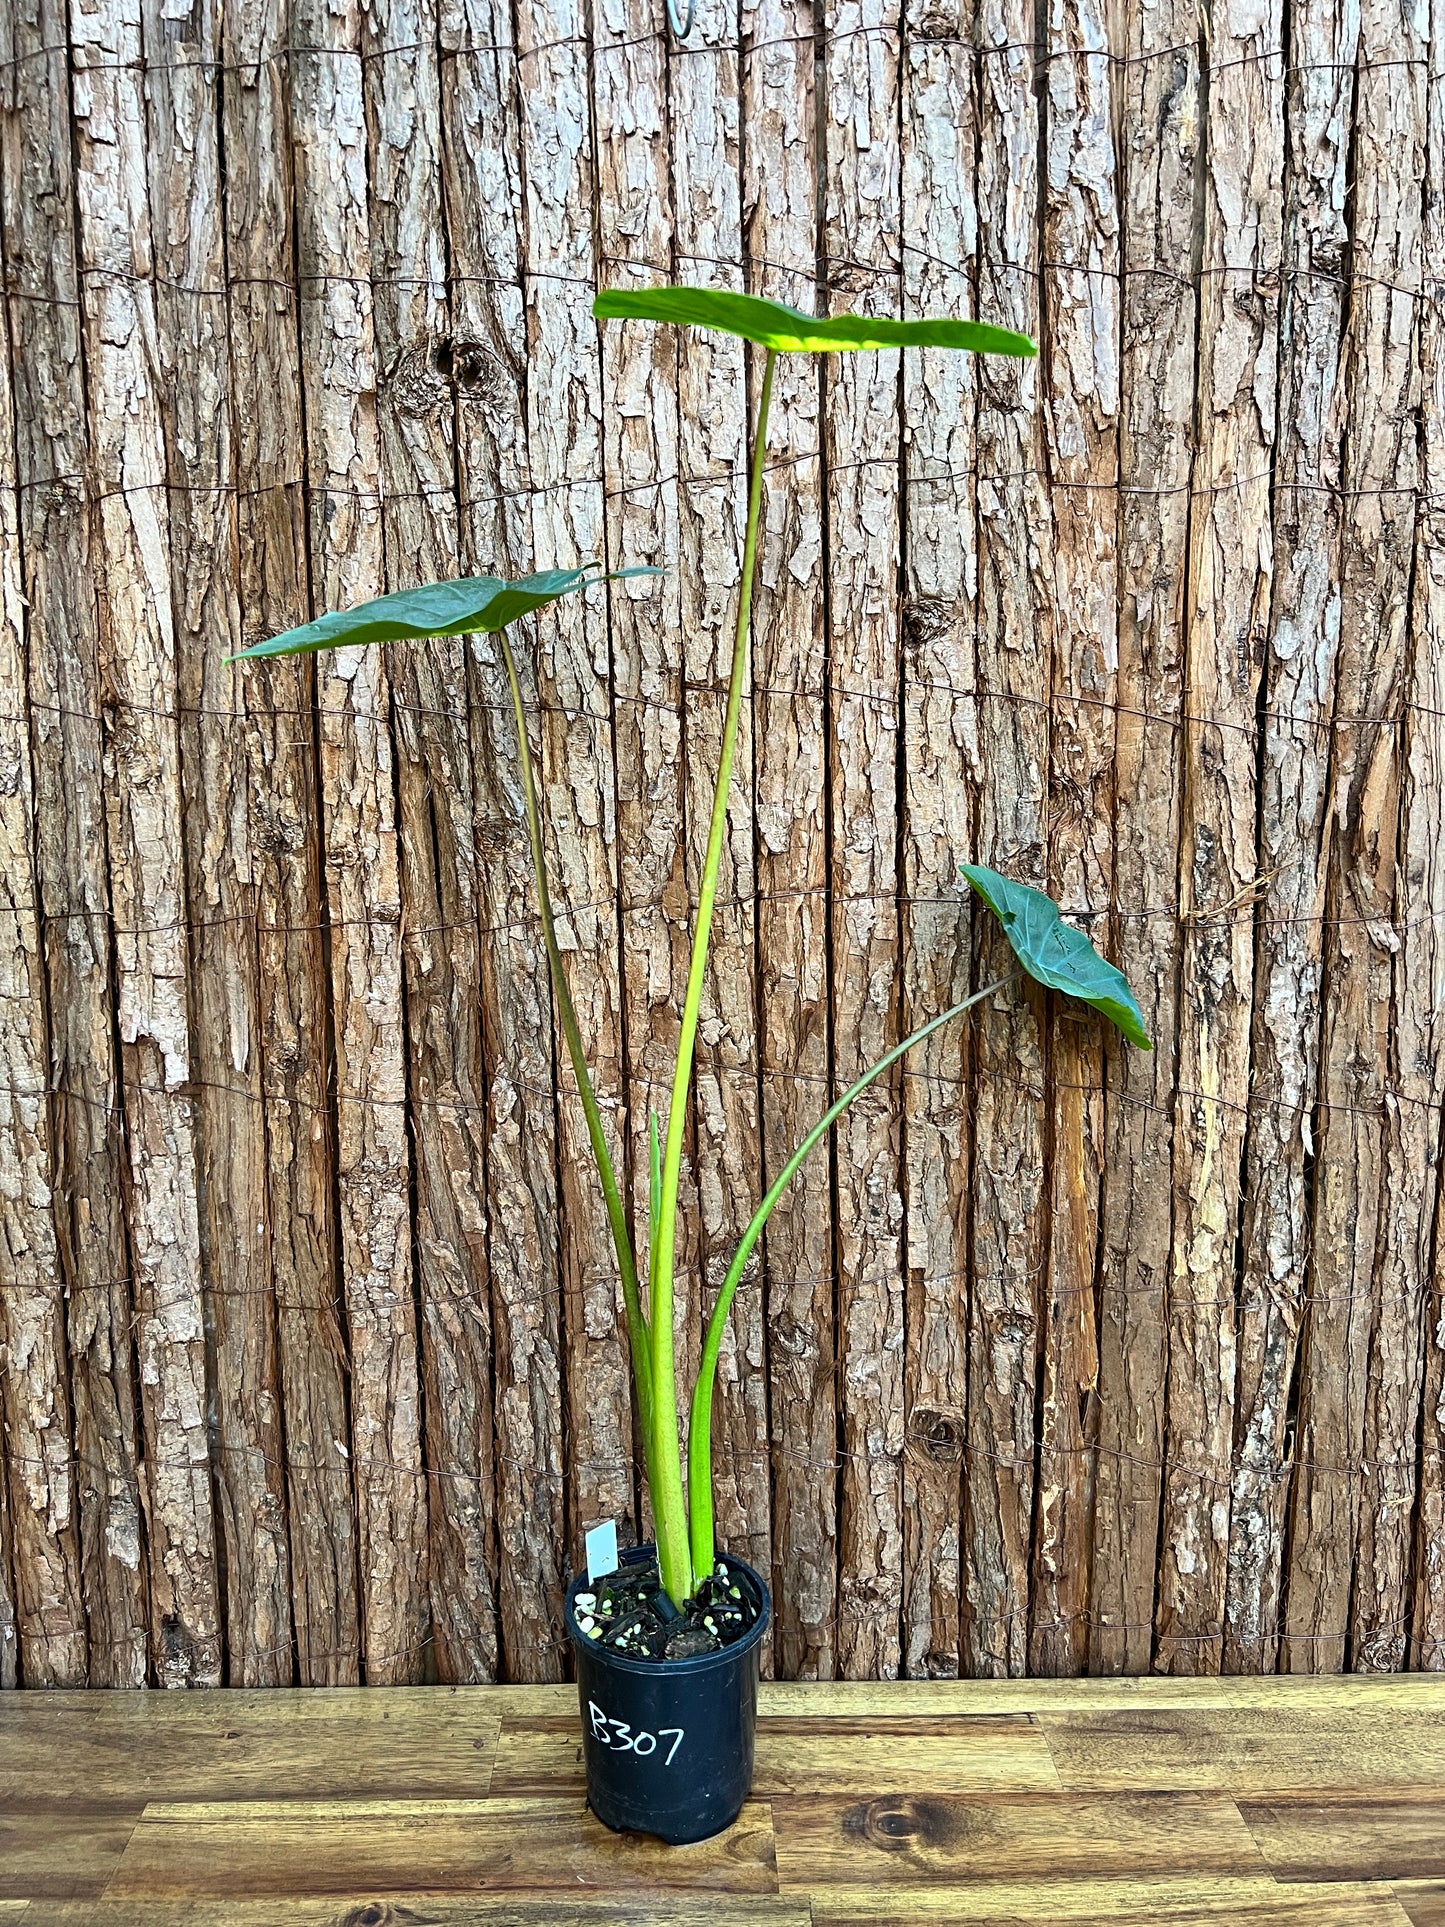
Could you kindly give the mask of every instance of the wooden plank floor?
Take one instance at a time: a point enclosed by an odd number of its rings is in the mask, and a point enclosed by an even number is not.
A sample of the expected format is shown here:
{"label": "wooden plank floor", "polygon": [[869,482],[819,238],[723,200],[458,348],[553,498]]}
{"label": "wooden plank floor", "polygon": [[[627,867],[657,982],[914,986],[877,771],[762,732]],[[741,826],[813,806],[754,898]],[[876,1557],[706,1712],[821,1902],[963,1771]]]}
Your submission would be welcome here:
{"label": "wooden plank floor", "polygon": [[649,1923],[651,1927],[844,1927],[893,1921],[1141,1926],[1445,1927],[1445,1676],[1383,1679],[933,1683],[764,1687],[753,1798],[726,1837],[683,1850],[605,1831],[586,1813],[573,1688],[127,1694],[10,1693],[0,1697],[0,1927],[87,1923],[100,1927],[460,1927],[464,1924]]}

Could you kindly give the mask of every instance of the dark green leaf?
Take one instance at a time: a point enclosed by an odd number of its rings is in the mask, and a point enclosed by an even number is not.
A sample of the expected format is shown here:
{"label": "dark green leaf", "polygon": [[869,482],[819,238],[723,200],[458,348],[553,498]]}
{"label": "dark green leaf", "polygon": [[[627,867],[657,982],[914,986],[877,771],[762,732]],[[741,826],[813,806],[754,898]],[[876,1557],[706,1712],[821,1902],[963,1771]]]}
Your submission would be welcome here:
{"label": "dark green leaf", "polygon": [[699,326],[735,335],[779,352],[830,352],[864,349],[931,346],[1030,357],[1037,351],[1029,336],[979,322],[942,318],[903,321],[847,314],[826,318],[815,318],[783,304],[744,294],[693,287],[664,287],[642,290],[611,290],[597,295],[592,312],[599,318],[629,318]]}
{"label": "dark green leaf", "polygon": [[[233,661],[309,653],[336,647],[497,630],[567,594],[603,578],[593,564],[583,568],[550,571],[511,581],[485,576],[434,583],[372,599],[347,610],[328,613],[307,624],[279,634],[224,660]],[[616,572],[617,577],[663,573],[653,568],[634,568]]]}
{"label": "dark green leaf", "polygon": [[962,864],[961,871],[999,919],[1012,950],[1023,968],[1039,982],[1085,1002],[1111,1020],[1129,1041],[1145,1049],[1151,1049],[1140,1008],[1122,973],[1102,958],[1084,933],[1064,923],[1057,905],[1048,895],[981,866]]}

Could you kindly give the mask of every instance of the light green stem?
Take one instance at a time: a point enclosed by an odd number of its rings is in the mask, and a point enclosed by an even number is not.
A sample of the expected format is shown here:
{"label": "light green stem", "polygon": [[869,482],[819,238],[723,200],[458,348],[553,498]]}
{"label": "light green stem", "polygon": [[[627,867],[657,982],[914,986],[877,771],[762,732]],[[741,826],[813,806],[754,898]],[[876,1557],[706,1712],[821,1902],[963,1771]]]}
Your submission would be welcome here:
{"label": "light green stem", "polygon": [[650,1267],[652,1368],[654,1426],[650,1476],[662,1585],[674,1602],[681,1606],[693,1591],[677,1422],[673,1322],[676,1213],[687,1105],[723,841],[748,650],[751,601],[756,560],[768,416],[776,353],[767,351],[752,456],[748,511],[738,614],[712,815],[702,876],[667,1127],[659,1202],[657,1252]]}
{"label": "light green stem", "polygon": [[517,731],[527,827],[540,904],[544,942],[564,1035],[585,1116],[588,1133],[604,1196],[622,1283],[640,1420],[646,1440],[653,1431],[653,1393],[648,1327],[641,1305],[635,1261],[622,1202],[583,1049],[578,1023],[562,964],[546,872],[544,847],[521,688],[505,628],[497,631],[508,676]]}
{"label": "light green stem", "polygon": [[1020,973],[1016,971],[1006,974],[938,1015],[892,1048],[830,1107],[787,1161],[746,1228],[725,1277],[710,1318],[692,1404],[690,1421],[688,1487],[691,1528],[691,1557],[695,1572],[710,1572],[716,1556],[712,1495],[711,1432],[712,1401],[717,1363],[730,1305],[748,1260],[771,1213],[805,1159],[857,1097],[902,1056],[960,1014],[1001,989]]}
{"label": "light green stem", "polygon": [[658,1246],[658,1225],[661,1183],[661,1154],[656,1113],[649,1110],[649,1239],[648,1248],[649,1270],[649,1295],[654,1288]]}

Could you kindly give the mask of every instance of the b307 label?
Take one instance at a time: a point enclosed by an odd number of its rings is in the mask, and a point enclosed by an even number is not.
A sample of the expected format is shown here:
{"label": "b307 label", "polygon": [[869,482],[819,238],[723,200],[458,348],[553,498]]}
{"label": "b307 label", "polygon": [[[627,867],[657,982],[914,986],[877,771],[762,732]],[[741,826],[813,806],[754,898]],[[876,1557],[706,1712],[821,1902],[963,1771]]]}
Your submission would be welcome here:
{"label": "b307 label", "polygon": [[672,1741],[661,1764],[670,1767],[684,1736],[684,1729],[660,1729],[656,1734],[645,1730],[633,1731],[628,1724],[605,1714],[594,1702],[588,1701],[588,1708],[592,1735],[600,1744],[613,1750],[632,1752],[636,1757],[645,1758],[657,1752],[660,1743]]}

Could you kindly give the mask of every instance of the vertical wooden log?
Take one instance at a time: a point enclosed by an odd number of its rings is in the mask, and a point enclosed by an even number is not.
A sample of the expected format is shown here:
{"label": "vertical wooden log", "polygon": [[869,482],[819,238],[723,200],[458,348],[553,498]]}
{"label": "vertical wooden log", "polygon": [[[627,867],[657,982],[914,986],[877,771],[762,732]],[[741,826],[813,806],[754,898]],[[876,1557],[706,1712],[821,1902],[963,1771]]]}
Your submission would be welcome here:
{"label": "vertical wooden log", "polygon": [[[759,954],[759,1044],[765,1173],[776,1173],[826,1104],[829,1086],[826,780],[819,379],[814,357],[783,357],[775,375],[770,443],[782,465],[766,496],[753,620],[755,784]],[[777,1671],[784,1678],[828,1678],[836,1671],[837,1531],[833,1219],[827,1162],[813,1159],[769,1220],[765,1256],[771,1370]],[[803,0],[757,0],[742,10],[743,204],[750,291],[810,309],[816,299],[816,200],[813,11]]]}
{"label": "vertical wooden log", "polygon": [[[967,994],[971,962],[957,866],[977,848],[974,812],[981,754],[976,669],[975,419],[979,368],[971,356],[927,348],[904,355],[904,471],[902,1008],[897,1022],[905,1034]],[[910,1677],[954,1677],[960,1671],[962,1503],[966,1428],[970,1026],[960,1022],[936,1034],[908,1058],[902,1075],[906,1272],[901,1670]],[[906,316],[973,314],[977,212],[973,197],[976,95],[971,6],[941,12],[927,0],[912,0],[905,19],[902,185],[902,299]]]}
{"label": "vertical wooden log", "polygon": [[[1445,777],[1445,324],[1445,6],[1434,0],[1427,66],[1427,137],[1422,218],[1420,331],[1422,499],[1418,502],[1410,674],[1404,757],[1402,868],[1399,908],[1403,944],[1425,944],[1418,970],[1425,998],[1411,1043],[1423,1054],[1403,1062],[1405,1093],[1419,1093],[1445,1049],[1441,1026],[1445,1000]],[[1422,1670],[1445,1671],[1445,1272],[1442,1268],[1439,1150],[1435,1151],[1436,1217],[1433,1262],[1426,1278],[1424,1392],[1411,1663]]]}
{"label": "vertical wooden log", "polygon": [[[1445,1018],[1445,806],[1445,745],[1441,734],[1445,709],[1445,571],[1438,529],[1417,541],[1424,553],[1417,558],[1410,693],[1403,772],[1400,915],[1401,973],[1397,988],[1393,1126],[1387,1175],[1398,1179],[1399,1217],[1388,1225],[1386,1288],[1404,1288],[1405,1311],[1420,1310],[1424,1358],[1411,1371],[1422,1380],[1424,1397],[1412,1570],[1405,1572],[1405,1555],[1395,1548],[1394,1604],[1405,1598],[1404,1579],[1413,1583],[1412,1667],[1445,1671],[1445,1511],[1441,1499],[1445,1435],[1445,1293],[1441,1264],[1440,1144]],[[1439,450],[1441,388],[1438,314],[1430,317],[1423,366],[1435,390],[1424,414],[1428,426],[1421,446]],[[1393,1471],[1391,1528],[1398,1532],[1412,1469],[1403,1451]],[[1369,1664],[1398,1660],[1398,1645],[1378,1639],[1358,1656]],[[1404,1182],[1406,1146],[1420,1162],[1414,1185]],[[1394,1621],[1380,1614],[1381,1630],[1395,1637]],[[1405,1406],[1409,1383],[1394,1395]],[[1416,1268],[1405,1281],[1405,1263]]]}
{"label": "vertical wooden log", "polygon": [[[328,1101],[327,981],[323,943],[313,664],[302,659],[250,665],[242,675],[259,997],[255,1013],[263,1068],[267,1212],[279,1350],[297,1679],[303,1685],[356,1684],[359,1676],[356,1526],[350,1465],[346,1358],[339,1301],[333,1191],[335,1150]],[[294,264],[285,0],[222,0],[224,178],[240,620],[246,646],[309,618],[300,350]]]}
{"label": "vertical wooden log", "polygon": [[[551,1007],[525,824],[511,704],[496,639],[476,637],[471,657],[487,1124],[486,1202],[493,1319],[498,1597],[502,1668],[510,1679],[555,1679],[561,1677],[560,1616],[564,1530],[562,1376]],[[523,306],[520,101],[509,8],[498,0],[459,0],[442,11],[443,132],[453,311],[452,362],[456,405],[464,564],[474,573],[525,574],[533,566],[526,430],[526,325]],[[521,649],[519,668],[532,691],[530,649]]]}
{"label": "vertical wooden log", "polygon": [[[611,568],[652,565],[667,570],[664,580],[616,583],[609,590],[617,792],[617,867],[621,909],[622,1027],[626,1042],[628,1142],[632,1222],[644,1267],[649,1185],[649,1112],[665,1137],[692,931],[684,797],[684,674],[678,548],[678,352],[688,329],[612,321],[600,326],[606,557]],[[662,16],[642,0],[614,0],[592,14],[592,89],[596,128],[599,285],[634,288],[671,280],[672,229],[667,144],[667,71]],[[701,1341],[698,1203],[689,1117],[677,1217],[674,1323],[682,1431]]]}
{"label": "vertical wooden log", "polygon": [[102,676],[108,702],[105,754],[107,837],[116,938],[115,977],[129,1159],[130,1215],[152,1538],[151,1639],[157,1677],[168,1686],[221,1683],[222,1636],[209,1447],[193,1102],[185,1087],[196,1070],[188,1008],[187,919],[175,636],[170,603],[169,522],[151,223],[146,203],[146,128],[139,8],[130,0],[105,0],[105,5],[71,7],[72,102],[83,281],[82,307],[91,428],[90,478],[97,492],[95,561],[100,588]]}
{"label": "vertical wooden log", "polygon": [[[899,354],[892,351],[838,356],[826,364],[824,381],[827,525],[834,1093],[852,1083],[896,1041],[899,928],[897,899],[899,632]],[[897,1677],[900,1664],[904,1319],[898,1073],[876,1082],[836,1126],[839,1397],[842,1432],[838,1671],[853,1678]],[[824,180],[824,270],[830,310],[896,315],[900,306],[899,8],[896,0],[832,0],[825,13],[821,168]]]}
{"label": "vertical wooden log", "polygon": [[269,1235],[257,946],[243,677],[222,662],[241,645],[235,484],[216,64],[220,54],[218,13],[208,0],[178,6],[143,0],[142,41],[148,72],[150,204],[155,240],[157,330],[169,506],[171,589],[184,813],[187,902],[191,912],[189,963],[201,1257],[216,1457],[215,1481],[225,1562],[227,1680],[245,1686],[290,1684],[293,1671],[282,1417]]}
{"label": "vertical wooden log", "polygon": [[[1051,892],[1102,944],[1110,941],[1116,680],[1118,664],[1118,487],[1121,303],[1118,188],[1106,10],[1101,0],[1051,0],[1048,17],[1043,252],[1044,424],[1054,496],[1054,624],[1050,752],[1049,871]],[[1104,1143],[1104,1040],[1102,1023],[1059,1001],[1053,1013],[1050,1244],[1042,1378],[1030,1670],[1051,1675],[1080,1673],[1087,1666],[1093,1464],[1085,1443],[1085,1419],[1098,1376],[1096,1272]]]}
{"label": "vertical wooden log", "polygon": [[[734,634],[746,518],[746,458],[749,416],[745,349],[735,340],[690,329],[678,333],[679,569],[683,666],[688,694],[684,746],[685,815],[691,877],[700,875],[709,822]],[[697,1047],[694,1132],[704,1304],[710,1304],[764,1188],[758,1086],[754,705],[751,664],[735,754],[733,786]],[[689,42],[668,67],[675,273],[682,282],[741,290],[743,283],[737,10],[699,8]],[[767,1323],[761,1259],[756,1254],[734,1302],[719,1361],[714,1411],[714,1508],[719,1542],[765,1572],[772,1560]]]}
{"label": "vertical wooden log", "polygon": [[0,1691],[15,1688],[19,1682],[19,1644],[17,1639],[12,1555],[13,1543],[10,1524],[8,1478],[0,1478]]}
{"label": "vertical wooden log", "polygon": [[1222,1647],[1235,1389],[1235,1281],[1254,975],[1252,903],[1256,876],[1256,712],[1272,575],[1269,478],[1274,439],[1281,224],[1283,57],[1281,11],[1222,2],[1211,10],[1197,397],[1198,447],[1191,515],[1180,909],[1183,923],[1166,1418],[1168,1437],[1157,1625],[1159,1670],[1186,1674],[1218,1672]]}
{"label": "vertical wooden log", "polygon": [[[318,658],[317,684],[335,1059],[340,1237],[351,1362],[350,1443],[358,1506],[364,1678],[370,1684],[406,1683],[423,1677],[428,1639],[427,1495],[422,1443],[410,1218],[399,880],[388,672],[380,651],[358,650]],[[380,592],[384,585],[376,358],[372,305],[360,8],[304,5],[293,15],[292,104],[314,590],[319,607],[345,606]]]}
{"label": "vertical wooden log", "polygon": [[[1356,1127],[1376,1133],[1380,1179],[1356,1568],[1350,1600],[1350,1662],[1357,1671],[1392,1671],[1404,1666],[1408,1635],[1420,1417],[1423,1322],[1432,1243],[1445,1066],[1432,1046],[1432,1014],[1439,973],[1432,954],[1445,932],[1430,916],[1435,904],[1410,903],[1409,854],[1401,868],[1402,702],[1409,694],[1409,629],[1419,464],[1422,179],[1426,163],[1426,21],[1372,0],[1361,9],[1355,120],[1344,483],[1346,516],[1341,571],[1342,632],[1354,646],[1343,654],[1335,737],[1339,915],[1360,922],[1335,926],[1359,965],[1333,981],[1352,994],[1346,1012],[1355,1045],[1377,1039],[1376,1069],[1367,1085],[1352,1064],[1348,1089],[1336,1081],[1326,1098],[1350,1103]],[[1368,1198],[1353,1232],[1360,1239],[1371,1223]],[[1350,1174],[1362,1182],[1369,1163]]]}
{"label": "vertical wooden log", "polygon": [[5,254],[14,373],[19,513],[28,607],[28,675],[37,826],[36,865],[50,1021],[55,1211],[61,1273],[69,1293],[70,1381],[85,1605],[89,1621],[91,1686],[143,1686],[147,1675],[146,1551],[142,1530],[128,1253],[122,1199],[124,1149],[110,1002],[111,942],[102,776],[98,619],[92,559],[94,532],[82,490],[88,461],[68,93],[66,15],[61,0],[27,0],[0,16]]}
{"label": "vertical wooden log", "polygon": [[[1033,1501],[1038,1303],[1047,1248],[1042,1000],[1016,986],[980,1009],[974,1065],[973,1198],[965,1544],[964,1671],[977,1677],[1023,1673],[1028,1649],[1029,1563]],[[977,665],[982,743],[977,810],[977,859],[1037,887],[1045,883],[1052,540],[1037,413],[1038,363],[1003,358],[980,362],[977,461],[979,592]],[[1038,126],[1032,13],[1015,0],[982,0],[974,23],[979,62],[979,317],[1039,336]],[[976,980],[980,985],[1009,968],[1005,941],[977,917]]]}
{"label": "vertical wooden log", "polygon": [[[1265,670],[1259,835],[1259,900],[1249,1128],[1246,1149],[1238,1390],[1223,1663],[1225,1672],[1274,1672],[1292,1448],[1291,1390],[1306,1302],[1310,1204],[1307,1164],[1318,1075],[1319,1003],[1327,857],[1325,810],[1334,673],[1339,644],[1339,508],[1331,489],[1339,478],[1339,363],[1348,235],[1346,173],[1358,11],[1329,0],[1292,9],[1285,192],[1279,427],[1273,506],[1274,576]],[[1309,1407],[1318,1412],[1356,1308],[1318,1304],[1309,1315],[1310,1342],[1304,1376]],[[1336,1477],[1304,1464],[1297,1476],[1329,1509],[1346,1497]]]}
{"label": "vertical wooden log", "polygon": [[[574,0],[522,8],[518,18],[529,330],[528,434],[535,561],[539,568],[572,566],[604,556],[600,367],[596,327],[590,311],[597,270],[592,223],[591,123],[582,7]],[[536,625],[539,700],[542,708],[543,786],[560,941],[615,1165],[621,1174],[624,1140],[616,857],[616,796],[604,596],[597,589],[559,604]],[[631,1520],[633,1486],[629,1386],[616,1263],[581,1111],[568,1068],[558,1074],[561,1225],[573,1535],[602,1519]]]}
{"label": "vertical wooden log", "polygon": [[[1416,478],[1412,280],[1418,287],[1418,184],[1423,133],[1423,86],[1404,77],[1367,73],[1362,64],[1380,49],[1383,17],[1362,8],[1354,106],[1349,246],[1343,265],[1350,276],[1342,371],[1342,500],[1338,573],[1341,633],[1330,749],[1329,840],[1310,1321],[1300,1397],[1299,1464],[1294,1495],[1284,1664],[1291,1670],[1332,1672],[1347,1664],[1349,1624],[1373,1624],[1368,1581],[1356,1563],[1374,1543],[1374,1526],[1363,1514],[1379,1495],[1373,1460],[1405,1445],[1378,1430],[1391,1422],[1369,1380],[1382,1354],[1407,1378],[1404,1402],[1416,1411],[1419,1299],[1406,1279],[1407,1303],[1386,1307],[1370,1295],[1383,1260],[1381,1198],[1384,1168],[1396,887],[1400,735],[1393,718],[1401,697],[1414,505],[1397,492]],[[1384,1637],[1397,1653],[1404,1649],[1403,1606]],[[1397,179],[1385,142],[1405,144],[1407,172]],[[1386,1544],[1403,1520],[1384,1528]]]}
{"label": "vertical wooden log", "polygon": [[[390,652],[404,925],[407,1034],[416,1194],[415,1236],[429,1486],[430,1596],[436,1674],[447,1681],[491,1680],[497,1663],[492,1541],[494,1501],[491,1329],[484,1218],[486,1187],[475,810],[468,705],[468,650],[463,638],[441,638]],[[373,280],[387,579],[392,589],[458,575],[454,375],[440,159],[441,105],[436,6],[424,0],[389,0],[366,10],[364,43]]]}
{"label": "vertical wooden log", "polygon": [[1172,1230],[1171,1161],[1179,926],[1175,914],[1180,828],[1184,602],[1193,424],[1196,292],[1190,273],[1201,116],[1197,9],[1187,0],[1156,7],[1132,2],[1125,7],[1118,87],[1122,300],[1118,539],[1119,605],[1114,843],[1117,961],[1137,993],[1155,1049],[1146,1054],[1111,1036],[1105,1044],[1106,1112],[1099,1273],[1099,1363],[1089,1671],[1138,1674],[1150,1667],[1164,1440],[1165,1298]]}
{"label": "vertical wooden log", "polygon": [[[0,1362],[9,1510],[5,1557],[13,1569],[16,1599],[9,1616],[12,1643],[18,1620],[20,1662],[27,1685],[84,1685],[88,1666],[62,1288],[53,1210],[48,1041],[35,859],[35,801],[27,701],[25,610],[15,469],[16,441],[8,328],[0,340],[0,739],[0,1255]],[[7,1666],[0,1632],[0,1677]]]}

